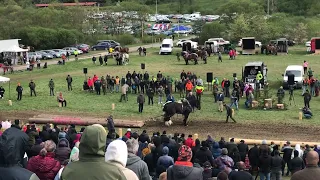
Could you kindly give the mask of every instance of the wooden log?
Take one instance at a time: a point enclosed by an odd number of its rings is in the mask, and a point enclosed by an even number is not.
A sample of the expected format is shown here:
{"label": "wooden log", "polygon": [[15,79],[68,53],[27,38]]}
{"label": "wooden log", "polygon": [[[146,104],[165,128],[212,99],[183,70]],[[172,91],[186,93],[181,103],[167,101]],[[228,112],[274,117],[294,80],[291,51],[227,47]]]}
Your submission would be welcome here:
{"label": "wooden log", "polygon": [[118,132],[119,137],[122,137],[123,136],[123,132],[121,127],[120,129],[119,127]]}
{"label": "wooden log", "polygon": [[303,113],[301,112],[299,112],[299,120],[302,120],[303,116]]}
{"label": "wooden log", "polygon": [[272,108],[272,99],[264,99],[265,108],[270,109]]}
{"label": "wooden log", "polygon": [[252,101],[252,108],[254,108],[258,107],[259,104],[258,101]]}
{"label": "wooden log", "polygon": [[[69,124],[80,125],[85,126],[95,124],[100,124],[104,126],[106,126],[108,122],[103,119],[85,119],[70,117],[59,117],[49,118],[33,117],[35,118],[30,118],[29,117],[28,122],[33,122],[41,124],[45,124],[50,123],[60,125],[71,125]],[[114,123],[116,127],[130,127],[141,128],[144,124],[144,122],[142,121],[134,121],[126,120],[114,119]]]}
{"label": "wooden log", "polygon": [[8,100],[8,105],[11,106],[12,106],[12,101],[10,100]]}
{"label": "wooden log", "polygon": [[[251,145],[256,144],[260,145],[262,142],[262,140],[252,139],[246,139],[234,138],[235,143],[240,143],[241,140],[244,140],[246,144]],[[300,147],[304,147],[307,143],[310,146],[312,146],[320,144],[320,142],[312,142],[296,141],[290,141],[291,146],[296,146],[294,145],[299,144],[302,146]],[[271,140],[267,140],[267,144],[270,145],[272,141],[273,142],[277,145],[283,146],[283,144],[287,141]],[[230,137],[229,139],[231,139]]]}
{"label": "wooden log", "polygon": [[284,109],[284,104],[277,104],[277,109]]}

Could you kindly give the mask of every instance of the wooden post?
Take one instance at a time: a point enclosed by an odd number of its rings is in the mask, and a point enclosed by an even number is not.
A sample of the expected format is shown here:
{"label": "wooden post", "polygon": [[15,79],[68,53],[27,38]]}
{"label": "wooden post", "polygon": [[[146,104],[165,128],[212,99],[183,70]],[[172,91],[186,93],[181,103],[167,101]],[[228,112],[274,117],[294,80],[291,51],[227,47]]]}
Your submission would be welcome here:
{"label": "wooden post", "polygon": [[115,108],[115,104],[113,102],[112,104],[112,110],[116,109]]}
{"label": "wooden post", "polygon": [[10,99],[8,102],[9,107],[10,106],[12,106],[12,101]]}
{"label": "wooden post", "polygon": [[233,108],[232,110],[232,115],[233,117],[235,112]]}
{"label": "wooden post", "polygon": [[60,109],[62,107],[62,103],[60,101],[58,105]]}
{"label": "wooden post", "polygon": [[124,136],[122,135],[123,133],[122,132],[122,128],[119,128],[118,131],[119,138],[120,137]]}
{"label": "wooden post", "polygon": [[303,115],[302,112],[299,112],[299,120],[302,120]]}

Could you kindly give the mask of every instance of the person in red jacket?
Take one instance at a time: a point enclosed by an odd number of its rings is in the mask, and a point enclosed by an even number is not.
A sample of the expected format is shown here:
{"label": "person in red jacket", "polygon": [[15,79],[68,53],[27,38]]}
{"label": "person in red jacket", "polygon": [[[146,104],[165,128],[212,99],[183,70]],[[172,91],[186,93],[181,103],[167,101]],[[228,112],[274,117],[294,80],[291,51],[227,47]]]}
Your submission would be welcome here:
{"label": "person in red jacket", "polygon": [[56,144],[51,140],[49,140],[44,142],[44,148],[40,151],[39,155],[32,157],[28,162],[27,169],[34,173],[42,180],[53,180],[60,169],[61,165],[59,161],[55,160],[55,156],[54,152],[56,148]]}
{"label": "person in red jacket", "polygon": [[92,80],[90,76],[87,81],[88,86],[91,93],[93,90],[93,78]]}
{"label": "person in red jacket", "polygon": [[186,92],[186,96],[188,96],[188,94],[192,91],[193,87],[193,85],[191,81],[189,79],[187,83],[185,86]]}
{"label": "person in red jacket", "polygon": [[193,139],[192,140],[192,135],[189,135],[185,142],[185,145],[191,148],[195,145],[195,143]]}
{"label": "person in red jacket", "polygon": [[97,79],[98,81],[98,76],[94,75],[92,81],[93,79],[93,84]]}

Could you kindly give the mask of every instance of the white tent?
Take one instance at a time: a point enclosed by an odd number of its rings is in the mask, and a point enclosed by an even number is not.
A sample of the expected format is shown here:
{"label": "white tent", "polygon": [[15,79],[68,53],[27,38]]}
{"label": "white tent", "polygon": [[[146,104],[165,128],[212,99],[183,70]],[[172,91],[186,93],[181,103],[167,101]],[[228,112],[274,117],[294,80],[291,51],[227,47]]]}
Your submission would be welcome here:
{"label": "white tent", "polygon": [[11,79],[6,77],[0,76],[0,82],[9,82],[10,80]]}
{"label": "white tent", "polygon": [[9,82],[9,99],[11,99],[11,95],[10,88],[11,90],[10,84],[10,78],[5,77],[1,76],[0,77],[0,83],[2,83]]}
{"label": "white tent", "polygon": [[29,50],[27,49],[23,49],[16,45],[14,45],[9,47],[6,49],[2,51],[4,52],[26,52]]}

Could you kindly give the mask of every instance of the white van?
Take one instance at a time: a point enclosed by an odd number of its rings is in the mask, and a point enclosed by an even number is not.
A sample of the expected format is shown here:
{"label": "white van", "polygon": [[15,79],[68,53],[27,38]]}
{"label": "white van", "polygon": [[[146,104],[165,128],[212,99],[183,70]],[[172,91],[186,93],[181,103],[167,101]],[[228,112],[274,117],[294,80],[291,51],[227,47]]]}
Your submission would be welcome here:
{"label": "white van", "polygon": [[288,65],[283,75],[283,86],[284,88],[288,88],[288,74],[293,74],[294,76],[295,87],[297,88],[301,88],[303,83],[304,77],[304,70],[302,65]]}
{"label": "white van", "polygon": [[171,39],[165,39],[161,42],[163,43],[161,44],[159,53],[160,55],[165,54],[171,54],[173,49],[173,40]]}

